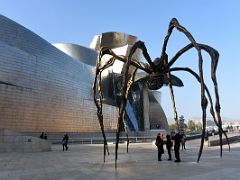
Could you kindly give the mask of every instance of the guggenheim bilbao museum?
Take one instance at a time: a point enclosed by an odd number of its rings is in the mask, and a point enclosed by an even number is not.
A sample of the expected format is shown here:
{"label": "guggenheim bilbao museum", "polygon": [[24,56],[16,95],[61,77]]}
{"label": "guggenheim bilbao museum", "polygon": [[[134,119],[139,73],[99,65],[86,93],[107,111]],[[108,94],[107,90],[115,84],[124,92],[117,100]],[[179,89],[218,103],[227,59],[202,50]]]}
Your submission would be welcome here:
{"label": "guggenheim bilbao museum", "polygon": [[[74,44],[62,43],[56,44],[52,44],[48,42],[29,30],[15,22],[1,15],[0,16],[0,128],[11,130],[17,132],[27,132],[31,133],[46,132],[58,133],[65,132],[80,133],[101,131],[96,114],[97,110],[93,98],[92,87],[95,71],[95,66],[99,50],[103,46],[107,46],[113,49],[116,54],[121,55],[126,55],[133,44],[137,41],[137,37],[117,32],[108,32],[94,37],[89,48]],[[149,91],[144,84],[136,81],[133,86],[127,102],[126,110],[126,118],[128,127],[130,131],[144,132],[159,128],[167,130],[168,126],[167,120],[160,104],[161,95],[159,91]],[[103,110],[105,132],[114,132],[117,126],[118,112],[117,102],[119,98],[119,89],[118,84],[121,73],[122,63],[117,61],[113,66],[103,72],[103,78],[104,101]],[[141,59],[140,54],[136,53],[136,58]],[[142,76],[142,72],[138,72],[138,76]]]}

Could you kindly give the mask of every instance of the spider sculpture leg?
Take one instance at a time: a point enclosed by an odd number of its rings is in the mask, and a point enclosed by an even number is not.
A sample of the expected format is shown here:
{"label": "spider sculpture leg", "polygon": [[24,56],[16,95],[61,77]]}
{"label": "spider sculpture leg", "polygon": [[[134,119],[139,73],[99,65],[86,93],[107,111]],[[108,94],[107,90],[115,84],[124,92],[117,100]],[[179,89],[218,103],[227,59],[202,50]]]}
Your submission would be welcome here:
{"label": "spider sculpture leg", "polygon": [[115,156],[115,168],[117,168],[118,147],[119,142],[120,126],[124,120],[125,109],[128,96],[131,86],[135,78],[137,68],[135,67],[134,71],[130,78],[129,77],[129,68],[131,64],[132,58],[132,56],[137,49],[136,44],[131,48],[131,50],[123,67],[122,72],[122,85],[121,100],[120,104],[119,111],[118,125],[116,133],[116,139]]}
{"label": "spider sculpture leg", "polygon": [[[118,125],[116,133],[116,161],[117,159],[117,154],[119,139],[120,128],[120,124],[124,123],[125,134],[126,132],[127,144],[127,151],[128,153],[129,142],[127,126],[125,119],[125,105],[124,107],[124,112],[123,110],[122,115],[119,115],[119,118],[120,122],[118,122]],[[116,59],[123,61],[121,62],[126,62],[127,60],[118,56],[110,49],[104,49],[101,51],[102,57],[105,53],[106,54],[113,56],[114,61]],[[135,74],[136,74],[137,69],[136,67],[133,73],[133,77],[132,75],[131,77],[127,84],[127,88],[125,96],[128,97],[129,91],[131,86],[134,81]],[[111,62],[111,60],[109,64],[107,67],[111,66],[115,62]],[[142,66],[141,64],[138,65]],[[121,105],[119,108],[120,109]],[[103,69],[105,69],[104,67]]]}
{"label": "spider sculpture leg", "polygon": [[[157,72],[157,70],[156,66],[152,61],[147,51],[147,49],[143,42],[139,41],[132,47],[132,51],[136,51],[137,48],[140,48],[142,51],[145,58],[149,64],[152,70],[150,73],[150,74],[154,72]],[[179,130],[178,116],[177,113],[175,101],[173,89],[171,78],[171,76],[170,72],[167,73],[169,84],[169,86],[171,97],[172,102],[174,111],[174,117],[178,130]],[[164,53],[161,58],[163,59],[165,64],[169,63],[168,62],[167,57],[167,55],[168,54]]]}
{"label": "spider sculpture leg", "polygon": [[[156,70],[155,67],[154,63],[152,62],[150,57],[144,44],[145,43],[141,41],[137,41],[132,47],[128,57],[127,60],[121,60],[118,56],[117,58],[124,62],[125,62],[122,73],[123,75],[123,80],[122,87],[123,85],[122,92],[122,96],[120,105],[119,110],[119,116],[118,129],[116,135],[116,139],[115,158],[115,162],[118,162],[117,161],[117,155],[118,149],[119,137],[120,129],[119,129],[121,121],[122,123],[123,121],[125,125],[126,124],[125,119],[125,108],[128,95],[133,82],[134,82],[136,73],[138,68],[139,68],[151,74],[152,70],[150,70],[148,66],[144,65],[144,64],[137,61],[132,60],[132,56],[136,51],[139,47],[141,49],[145,58],[148,62],[153,70]],[[129,67],[131,65],[133,65],[135,68],[132,75],[129,80],[127,79]],[[126,133],[127,139],[127,153],[129,144],[128,134]],[[113,57],[116,57],[112,51],[111,55],[113,55]],[[117,167],[116,163],[115,163],[115,167]],[[125,129],[125,133],[126,131],[127,132],[126,128]],[[126,88],[126,92],[125,90]]]}
{"label": "spider sculpture leg", "polygon": [[[132,87],[133,82],[134,82],[137,70],[137,68],[135,68],[133,72],[133,74],[128,82],[127,88],[127,92],[129,92],[131,87]],[[126,133],[127,139],[127,151],[128,153],[129,142],[128,133]],[[125,129],[126,132],[128,132],[126,124],[126,119],[124,116],[124,123],[126,128]],[[126,110],[125,113],[126,115]]]}
{"label": "spider sculpture leg", "polygon": [[[167,73],[167,76],[169,84],[168,83],[169,87],[171,98],[172,103],[174,112],[174,119],[176,123],[177,129],[179,132],[180,130],[178,116],[176,106],[174,95],[172,81],[171,77],[171,73],[169,70]],[[168,58],[167,54],[164,54],[164,58],[162,55],[164,65],[166,66],[168,63]]]}
{"label": "spider sculpture leg", "polygon": [[[123,79],[122,80],[122,89],[120,105],[119,110],[119,115],[117,127],[116,136],[115,158],[115,168],[117,168],[117,159],[118,153],[117,155],[118,149],[119,140],[120,128],[120,124],[124,123],[125,119],[124,119],[126,103],[130,88],[133,82],[138,68],[144,70],[145,72],[152,73],[152,69],[155,69],[155,66],[151,60],[149,54],[148,56],[147,50],[143,42],[139,41],[135,43],[131,49],[131,50],[127,59],[126,59],[122,57],[118,56],[110,49],[105,50],[104,53],[107,54],[112,55],[114,58],[119,60],[125,63],[122,70]],[[149,63],[151,67],[151,68],[143,63],[137,61],[132,59],[132,56],[134,53],[139,47],[143,52],[143,54],[146,59]],[[128,77],[130,64],[136,68],[130,78],[129,80]],[[128,152],[128,147],[129,141],[128,139],[127,146],[127,150]]]}
{"label": "spider sculpture leg", "polygon": [[[143,54],[145,58],[149,63],[150,64],[150,61],[152,65],[150,65],[152,67],[149,67],[149,65],[136,60],[134,59],[133,58],[130,62],[130,64],[133,66],[146,72],[147,73],[152,73],[153,71],[152,69],[154,68],[155,70],[155,65],[152,63],[150,58],[147,52],[146,48],[143,42],[139,41],[133,46],[138,45],[142,47],[138,47],[143,50],[144,53]],[[106,54],[112,55],[114,58],[119,60],[125,63],[126,63],[127,59],[126,61],[125,57],[121,56],[117,56],[111,49],[109,49],[104,52]],[[135,48],[134,48],[135,50],[137,49]],[[148,58],[147,56],[148,55]]]}
{"label": "spider sculpture leg", "polygon": [[[223,131],[222,126],[220,126],[216,118],[215,112],[213,106],[213,102],[209,91],[206,85],[205,86],[204,84],[205,88],[210,104],[210,112],[213,118],[215,123],[218,127],[219,128],[219,132],[222,132],[226,138],[229,149],[230,152],[230,146],[229,142],[228,137],[225,131]],[[196,78],[199,83],[200,83],[200,79],[197,73],[192,70],[189,68],[183,68],[177,67],[175,68],[171,68],[170,71],[185,71],[191,74]],[[222,156],[222,153],[220,153],[220,156]],[[222,148],[220,148],[221,150],[222,152]]]}
{"label": "spider sculpture leg", "polygon": [[176,106],[174,95],[173,88],[170,76],[170,74],[168,75],[169,87],[170,93],[173,107],[174,113],[174,120],[175,120],[178,131],[180,130],[179,125],[178,116]]}
{"label": "spider sculpture leg", "polygon": [[[109,67],[114,63],[115,59],[113,58],[111,58],[103,67],[99,67],[101,66],[101,55],[97,63],[96,68],[95,77],[93,85],[93,95],[95,104],[97,108],[97,115],[101,129],[104,140],[104,161],[105,163],[106,150],[109,156],[109,152],[106,137],[104,130],[103,118],[102,109],[102,101],[103,97],[102,93],[101,78],[101,74],[103,70]],[[99,103],[97,100],[97,93],[98,91],[99,99]],[[98,89],[96,92],[97,83],[98,85]]]}
{"label": "spider sculpture leg", "polygon": [[[101,74],[103,70],[113,65],[115,59],[121,59],[124,62],[127,61],[116,55],[109,49],[102,49],[100,52],[100,56],[99,61],[97,65],[95,79],[93,88],[95,103],[98,109],[98,117],[104,139],[104,163],[105,161],[105,148],[107,148],[107,144],[106,137],[104,131],[103,119],[102,110],[102,99],[101,80]],[[124,117],[125,117],[125,108],[126,102],[125,104],[121,103],[120,108],[120,109],[124,109],[124,111],[122,111],[120,110],[118,121],[118,125],[116,133],[116,154],[115,161],[117,161],[117,152],[119,140],[120,126],[120,124],[124,123],[126,127],[126,123]],[[135,75],[137,68],[136,68],[133,74],[133,75],[127,83],[127,87],[126,91],[123,91],[124,93],[122,93],[124,97],[127,97]],[[104,54],[108,54],[114,56],[102,67],[100,67],[100,65],[101,59]],[[98,92],[100,99],[100,103],[97,102],[96,97],[96,83],[98,80]],[[128,148],[129,142],[127,130],[125,129],[126,130],[127,142],[127,150],[128,152]],[[122,104],[122,108],[121,107]]]}
{"label": "spider sculpture leg", "polygon": [[207,99],[205,95],[204,81],[203,74],[203,61],[200,47],[198,45],[191,34],[187,31],[187,29],[180,25],[175,17],[170,22],[167,35],[166,36],[164,40],[161,57],[165,55],[166,53],[166,49],[169,38],[174,28],[183,33],[190,41],[193,45],[197,51],[199,59],[199,69],[201,89],[201,98],[202,116],[203,129],[202,132],[201,141],[199,153],[198,158],[198,163],[201,156],[204,142],[204,138],[206,129],[206,114],[207,102],[208,104]]}
{"label": "spider sculpture leg", "polygon": [[[136,69],[130,79],[128,79],[129,65],[128,60],[127,62],[123,68],[123,75],[121,99],[120,104],[119,111],[118,126],[117,124],[116,138],[115,155],[115,168],[117,168],[117,164],[118,150],[119,139],[120,131],[120,126],[123,122],[124,124],[126,123],[124,118],[125,114],[125,109],[128,96],[129,92],[130,89],[133,82],[133,79],[135,75]],[[127,151],[128,149],[128,142],[127,144]]]}
{"label": "spider sculpture leg", "polygon": [[[216,71],[219,55],[219,53],[213,48],[207,45],[202,44],[198,44],[201,49],[205,51],[210,55],[211,59],[212,68],[211,69],[211,74],[214,86],[216,103],[215,110],[216,108],[216,115],[213,108],[212,101],[211,103],[210,112],[213,117],[215,124],[218,126],[219,130],[220,149],[220,155],[222,158],[222,133],[225,136],[228,144],[229,150],[230,152],[230,146],[229,141],[227,135],[223,130],[222,127],[222,123],[220,114],[220,110],[219,97],[218,92],[216,75]],[[194,47],[192,43],[190,43],[190,44],[186,46],[179,51],[177,53],[170,61],[166,67],[164,68],[167,69],[172,66],[177,59],[185,52]],[[210,94],[209,95],[210,97]]]}
{"label": "spider sculpture leg", "polygon": [[[217,118],[214,115],[215,119],[214,120],[216,124],[217,124],[219,128],[219,132],[220,148],[220,155],[222,158],[222,134],[224,134],[227,140],[228,146],[230,152],[230,146],[226,133],[223,131],[222,126],[222,122],[220,112],[220,103],[219,98],[218,87],[216,75],[216,71],[219,57],[219,53],[214,49],[209,46],[200,44],[200,48],[204,50],[210,55],[211,59],[211,77],[214,85],[215,97],[216,100],[215,105],[216,114]],[[215,115],[215,113],[213,112],[211,113]],[[213,111],[213,108],[212,109]]]}
{"label": "spider sculpture leg", "polygon": [[[125,116],[126,115],[126,111],[122,112],[125,113],[123,115],[123,119],[124,127],[126,135],[127,141],[127,154],[128,152],[129,142],[128,131],[127,124]],[[138,68],[135,68],[133,74],[127,84],[127,91],[125,91],[129,94],[130,89],[134,81],[137,69]],[[127,96],[128,98],[128,95]]]}
{"label": "spider sculpture leg", "polygon": [[[222,127],[222,122],[220,112],[220,103],[218,89],[218,85],[216,76],[216,72],[218,61],[219,54],[217,54],[217,56],[212,62],[211,74],[212,80],[214,84],[215,95],[216,99],[215,107],[217,115],[218,122],[220,127]],[[225,132],[223,131],[219,131],[220,142],[221,146],[222,144],[222,132]],[[220,154],[222,157],[222,146],[221,147],[221,154]],[[229,146],[229,150],[230,150],[230,146]],[[227,135],[225,134],[224,134],[225,136]],[[228,141],[228,146],[229,144],[229,143]]]}
{"label": "spider sculpture leg", "polygon": [[128,154],[129,141],[128,132],[128,128],[126,122],[125,118],[126,120],[126,113],[125,110],[123,116],[124,122],[123,120],[124,128],[127,140],[127,152]]}
{"label": "spider sculpture leg", "polygon": [[[132,56],[136,50],[138,48],[142,49],[145,57],[148,61],[153,64],[148,54],[143,42],[139,41],[131,48],[128,59],[122,56],[118,56],[110,49],[102,49],[100,58],[99,58],[101,61],[101,57],[106,54],[110,55],[115,59],[117,59],[125,63],[122,73],[123,74],[123,78],[122,87],[123,85],[122,92],[122,96],[119,111],[118,125],[116,133],[116,139],[115,158],[115,167],[117,167],[117,155],[119,139],[120,128],[120,124],[125,123],[126,123],[124,118],[126,102],[129,91],[131,86],[134,81],[135,76],[137,69],[140,69],[148,73],[152,73],[152,68],[149,68],[149,66],[136,60],[132,59]],[[135,67],[135,69],[130,79],[128,79],[127,80],[129,67],[131,65]],[[96,74],[99,74],[99,65],[97,63]],[[127,136],[127,138],[127,150],[128,152],[128,147],[129,141]],[[96,94],[96,85],[94,85],[93,89]],[[95,81],[97,81],[97,78],[95,78]],[[112,62],[111,65],[113,64]]]}

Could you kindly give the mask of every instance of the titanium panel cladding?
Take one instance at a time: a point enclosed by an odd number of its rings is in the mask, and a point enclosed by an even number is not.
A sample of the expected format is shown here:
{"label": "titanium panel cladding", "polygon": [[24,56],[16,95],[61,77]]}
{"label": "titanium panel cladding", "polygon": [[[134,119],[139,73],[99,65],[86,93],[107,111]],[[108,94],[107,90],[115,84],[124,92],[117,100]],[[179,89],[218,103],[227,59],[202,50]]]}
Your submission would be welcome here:
{"label": "titanium panel cladding", "polygon": [[[21,132],[95,132],[100,131],[96,114],[96,108],[93,101],[91,88],[93,79],[93,67],[72,58],[29,30],[5,17],[0,14],[0,127]],[[105,127],[107,131],[111,131],[115,129],[117,120],[117,108],[110,105],[104,105]]]}
{"label": "titanium panel cladding", "polygon": [[52,44],[56,47],[73,58],[74,59],[78,60],[84,63],[89,65],[94,66],[96,65],[96,60],[98,56],[98,53],[95,51],[89,48],[84,47],[79,45],[66,43],[59,43],[55,44]]}

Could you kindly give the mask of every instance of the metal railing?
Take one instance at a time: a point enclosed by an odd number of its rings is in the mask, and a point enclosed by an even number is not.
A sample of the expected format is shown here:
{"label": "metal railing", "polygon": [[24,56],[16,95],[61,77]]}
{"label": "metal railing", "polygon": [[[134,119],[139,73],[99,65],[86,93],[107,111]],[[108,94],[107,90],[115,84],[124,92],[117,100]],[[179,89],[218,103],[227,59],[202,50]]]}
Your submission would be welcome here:
{"label": "metal railing", "polygon": [[[103,144],[103,138],[97,137],[94,137],[90,138],[69,138],[69,144]],[[128,138],[130,143],[136,143],[151,142],[155,140],[157,138],[155,137],[130,137]],[[116,138],[114,137],[107,137],[107,140],[108,144],[115,144]],[[61,139],[50,139],[48,140],[52,142],[52,144],[60,144],[62,143]],[[127,142],[127,138],[125,137],[120,137],[120,143],[125,143]]]}

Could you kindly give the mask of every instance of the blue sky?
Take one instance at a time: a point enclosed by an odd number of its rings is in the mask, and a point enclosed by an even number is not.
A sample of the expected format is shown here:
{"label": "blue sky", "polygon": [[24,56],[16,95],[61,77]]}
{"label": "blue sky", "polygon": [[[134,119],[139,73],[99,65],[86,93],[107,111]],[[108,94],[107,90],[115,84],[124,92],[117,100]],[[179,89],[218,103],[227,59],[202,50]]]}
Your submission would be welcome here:
{"label": "blue sky", "polygon": [[[221,108],[221,116],[233,119],[240,119],[240,114],[239,107],[240,97],[238,93],[240,89],[238,78],[240,78],[240,63],[239,59],[240,45],[240,14],[239,9],[240,5],[240,1],[236,0],[223,1],[211,0],[213,1],[205,0],[198,1],[188,0],[170,0],[166,1],[156,0],[141,1],[133,0],[123,0],[119,1],[109,0],[104,0],[100,1],[96,0],[37,0],[0,0],[0,13],[26,27],[51,43],[56,43],[60,42],[80,44],[87,47],[94,35],[109,31],[119,31],[134,35],[144,42],[152,59],[156,58],[160,55],[163,41],[167,31],[168,24],[173,17],[177,18],[181,24],[189,30],[197,42],[210,45],[219,51],[220,57],[217,74],[219,86]],[[200,96],[200,86],[191,76],[184,73],[176,73],[184,82],[185,87],[174,89],[178,114],[182,115],[186,118],[201,117]],[[185,36],[179,32],[175,30],[168,44],[167,52],[170,57],[187,44],[189,44]],[[195,51],[191,50],[173,66],[189,67],[197,71],[198,61],[197,55]],[[162,89],[162,105],[167,117],[172,117],[173,111],[169,91],[167,87]],[[213,88],[210,78],[210,59],[204,53],[204,73],[205,80],[209,88]]]}

